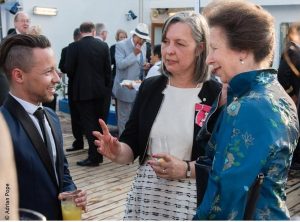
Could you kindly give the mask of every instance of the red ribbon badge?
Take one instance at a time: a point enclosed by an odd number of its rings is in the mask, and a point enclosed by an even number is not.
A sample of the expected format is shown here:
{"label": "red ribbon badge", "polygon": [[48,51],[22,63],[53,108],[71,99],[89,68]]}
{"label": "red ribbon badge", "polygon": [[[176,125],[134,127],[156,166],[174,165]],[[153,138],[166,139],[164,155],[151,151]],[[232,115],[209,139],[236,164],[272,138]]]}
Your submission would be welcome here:
{"label": "red ribbon badge", "polygon": [[212,107],[204,104],[200,104],[198,103],[196,104],[195,105],[195,109],[196,113],[195,122],[198,126],[202,127],[204,123],[211,108]]}

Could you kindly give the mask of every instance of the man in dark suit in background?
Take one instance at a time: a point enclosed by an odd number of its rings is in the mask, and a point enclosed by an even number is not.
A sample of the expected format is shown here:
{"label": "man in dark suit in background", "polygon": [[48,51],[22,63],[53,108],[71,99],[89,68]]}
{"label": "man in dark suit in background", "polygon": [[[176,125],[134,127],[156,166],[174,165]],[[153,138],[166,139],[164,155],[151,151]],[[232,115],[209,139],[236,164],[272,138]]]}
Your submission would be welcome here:
{"label": "man in dark suit in background", "polygon": [[99,163],[103,163],[103,156],[97,152],[97,148],[94,143],[94,137],[91,132],[100,130],[98,123],[99,118],[106,119],[105,114],[107,109],[106,104],[107,106],[106,98],[110,95],[111,87],[110,89],[111,79],[111,69],[109,49],[106,43],[95,38],[95,25],[90,22],[85,22],[80,25],[80,30],[82,37],[79,41],[75,42],[68,47],[65,65],[66,72],[73,78],[73,98],[75,105],[79,112],[80,116],[81,124],[89,144],[88,157],[87,159],[77,162],[78,165],[83,166],[99,166]]}
{"label": "man in dark suit in background", "polygon": [[[62,133],[58,117],[51,109],[42,107],[40,103],[53,101],[55,90],[55,86],[60,80],[56,70],[55,57],[49,41],[46,37],[20,34],[6,38],[2,43],[0,49],[0,66],[4,71],[9,81],[10,87],[10,93],[0,110],[8,125],[12,139],[17,170],[19,193],[19,207],[34,210],[39,212],[46,216],[48,220],[62,220],[62,215],[59,194],[66,191],[73,191],[77,189],[69,173],[68,164],[63,151],[63,142]],[[80,191],[76,197],[77,206],[86,209],[86,192]]]}
{"label": "man in dark suit in background", "polygon": [[[65,63],[67,50],[68,46],[62,49],[60,62],[59,63],[59,68],[62,72],[67,74],[68,78],[68,102],[70,111],[71,119],[71,125],[73,136],[75,139],[73,143],[71,148],[66,149],[66,151],[72,151],[79,150],[84,148],[83,135],[83,130],[81,126],[79,113],[74,103],[73,96],[73,77],[66,72],[65,67]],[[75,42],[79,41],[81,37],[81,34],[79,28],[76,28],[73,33],[73,36],[74,42],[70,44],[72,44]]]}

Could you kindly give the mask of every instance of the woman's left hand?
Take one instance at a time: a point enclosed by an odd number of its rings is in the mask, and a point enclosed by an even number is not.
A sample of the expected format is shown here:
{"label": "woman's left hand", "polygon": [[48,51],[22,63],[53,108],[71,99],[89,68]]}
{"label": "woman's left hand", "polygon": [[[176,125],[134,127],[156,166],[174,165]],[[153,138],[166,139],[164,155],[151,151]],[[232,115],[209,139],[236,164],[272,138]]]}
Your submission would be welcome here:
{"label": "woman's left hand", "polygon": [[169,179],[181,179],[186,178],[186,174],[187,166],[186,162],[168,154],[160,153],[152,155],[152,159],[148,160],[148,165],[149,163],[157,175],[158,176],[162,178]]}

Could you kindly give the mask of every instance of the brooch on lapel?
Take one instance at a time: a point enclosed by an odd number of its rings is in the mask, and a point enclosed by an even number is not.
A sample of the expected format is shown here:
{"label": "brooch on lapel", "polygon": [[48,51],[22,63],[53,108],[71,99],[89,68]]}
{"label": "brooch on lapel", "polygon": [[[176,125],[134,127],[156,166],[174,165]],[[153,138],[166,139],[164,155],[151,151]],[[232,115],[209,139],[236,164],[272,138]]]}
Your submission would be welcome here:
{"label": "brooch on lapel", "polygon": [[237,97],[234,97],[233,102],[231,102],[231,103],[227,108],[227,113],[231,116],[236,116],[238,113],[241,105],[240,102],[239,102]]}
{"label": "brooch on lapel", "polygon": [[206,104],[201,104],[197,103],[196,105],[195,103],[195,109],[196,113],[195,122],[198,126],[202,127],[206,119],[208,114],[211,109],[211,106],[205,105]]}

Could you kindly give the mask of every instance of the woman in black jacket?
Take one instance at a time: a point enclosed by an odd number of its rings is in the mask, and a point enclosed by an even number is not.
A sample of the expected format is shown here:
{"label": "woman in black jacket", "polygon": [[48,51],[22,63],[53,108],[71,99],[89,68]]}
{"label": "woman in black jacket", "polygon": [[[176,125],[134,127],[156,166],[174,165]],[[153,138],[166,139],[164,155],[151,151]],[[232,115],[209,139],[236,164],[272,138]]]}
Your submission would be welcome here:
{"label": "woman in black jacket", "polygon": [[[211,79],[209,70],[205,62],[208,51],[208,27],[204,18],[200,15],[193,12],[180,12],[169,18],[164,25],[162,35],[162,75],[151,77],[143,81],[141,85],[128,121],[124,131],[118,140],[110,135],[107,127],[103,121],[99,120],[103,133],[93,132],[97,139],[95,143],[98,147],[98,151],[111,160],[120,164],[129,164],[139,157],[140,166],[128,196],[124,219],[129,220],[191,220],[196,209],[195,159],[205,151],[198,146],[195,139],[204,122],[213,102],[217,97],[221,89],[221,84]],[[167,141],[162,152],[158,152],[157,147],[153,147],[151,152],[147,149],[148,141],[152,138],[165,137]]]}

